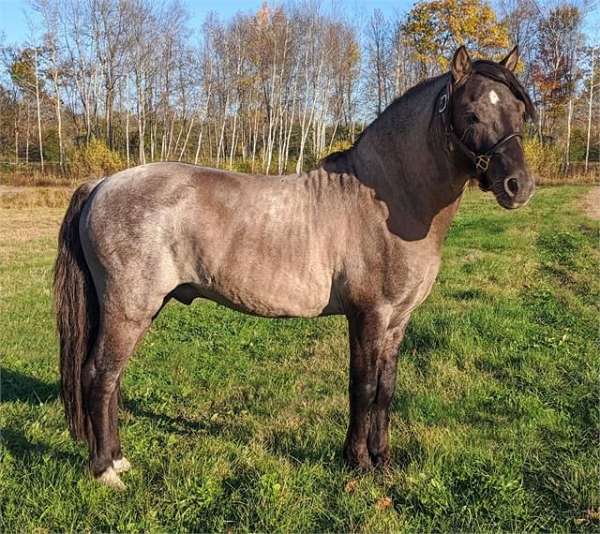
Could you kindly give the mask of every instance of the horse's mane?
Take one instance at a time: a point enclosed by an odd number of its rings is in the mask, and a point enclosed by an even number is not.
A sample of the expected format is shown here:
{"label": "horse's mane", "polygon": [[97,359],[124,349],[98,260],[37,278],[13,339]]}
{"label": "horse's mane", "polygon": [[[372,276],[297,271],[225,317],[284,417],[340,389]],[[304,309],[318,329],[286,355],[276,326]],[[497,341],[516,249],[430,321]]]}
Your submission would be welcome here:
{"label": "horse's mane", "polygon": [[353,150],[359,143],[368,130],[390,109],[402,101],[410,97],[421,90],[425,87],[436,82],[441,78],[447,76],[447,74],[443,74],[438,76],[426,79],[419,82],[394,99],[376,118],[361,131],[355,139],[351,147],[343,150],[333,152],[321,159],[320,164],[335,163],[339,161]]}
{"label": "horse's mane", "polygon": [[[487,60],[477,60],[472,63],[473,72],[484,76],[507,86],[515,96],[518,99],[525,105],[527,116],[534,122],[537,116],[535,108],[526,90],[513,73],[513,72],[498,63]],[[388,109],[429,85],[448,75],[448,72],[439,76],[426,79],[418,83],[393,100],[391,104],[380,114],[378,118],[382,116],[385,112]],[[329,163],[335,163],[345,156],[356,147],[371,125],[377,121],[376,118],[372,123],[365,127],[348,149],[334,152],[328,155],[321,160],[321,165]]]}

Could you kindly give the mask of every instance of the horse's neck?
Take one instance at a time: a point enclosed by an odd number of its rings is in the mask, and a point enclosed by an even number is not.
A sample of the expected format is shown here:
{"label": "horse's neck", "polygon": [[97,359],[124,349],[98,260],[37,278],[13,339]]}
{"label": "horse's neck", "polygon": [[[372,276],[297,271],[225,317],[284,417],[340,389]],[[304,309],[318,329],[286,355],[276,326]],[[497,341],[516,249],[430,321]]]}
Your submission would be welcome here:
{"label": "horse's neck", "polygon": [[355,175],[362,183],[374,189],[378,196],[388,204],[392,218],[396,215],[398,225],[402,224],[401,219],[410,216],[427,226],[435,226],[436,234],[445,234],[455,212],[467,180],[455,167],[445,151],[445,135],[439,119],[434,116],[437,97],[448,80],[444,75],[418,86],[390,105],[386,110],[364,133],[349,155]]}

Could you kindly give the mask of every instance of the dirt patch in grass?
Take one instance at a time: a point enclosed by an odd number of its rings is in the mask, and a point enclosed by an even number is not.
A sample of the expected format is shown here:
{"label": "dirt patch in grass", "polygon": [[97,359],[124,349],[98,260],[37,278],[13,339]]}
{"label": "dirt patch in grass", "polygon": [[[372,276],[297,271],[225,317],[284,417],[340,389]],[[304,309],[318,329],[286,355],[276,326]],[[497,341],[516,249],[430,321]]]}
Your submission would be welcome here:
{"label": "dirt patch in grass", "polygon": [[587,193],[583,198],[580,204],[582,211],[589,217],[595,220],[600,220],[600,187],[595,187]]}

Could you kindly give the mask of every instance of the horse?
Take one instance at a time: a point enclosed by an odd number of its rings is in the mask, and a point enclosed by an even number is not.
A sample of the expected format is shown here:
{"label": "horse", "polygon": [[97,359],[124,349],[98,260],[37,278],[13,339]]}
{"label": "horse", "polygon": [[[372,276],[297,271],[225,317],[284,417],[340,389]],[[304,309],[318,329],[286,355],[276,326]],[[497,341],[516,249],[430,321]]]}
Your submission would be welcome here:
{"label": "horse", "polygon": [[132,466],[123,455],[118,432],[118,404],[121,376],[134,349],[163,307],[173,299],[189,305],[196,298],[208,299],[242,312],[270,318],[315,317],[335,314],[347,317],[349,341],[349,423],[342,454],[349,467],[368,471],[390,462],[389,411],[394,392],[398,350],[413,310],[428,297],[440,268],[442,246],[467,184],[474,179],[507,210],[525,205],[533,195],[535,184],[526,166],[521,139],[524,122],[536,114],[532,101],[513,73],[519,59],[516,46],[502,61],[472,60],[463,46],[452,57],[449,72],[420,83],[392,102],[363,132],[349,149],[327,156],[314,170],[295,176],[254,176],[175,162],[148,163],[80,186],[73,195],[60,229],[54,276],[54,292],[60,350],[61,397],[72,438],[88,442],[90,472],[101,483],[116,489],[126,488],[120,475]]}

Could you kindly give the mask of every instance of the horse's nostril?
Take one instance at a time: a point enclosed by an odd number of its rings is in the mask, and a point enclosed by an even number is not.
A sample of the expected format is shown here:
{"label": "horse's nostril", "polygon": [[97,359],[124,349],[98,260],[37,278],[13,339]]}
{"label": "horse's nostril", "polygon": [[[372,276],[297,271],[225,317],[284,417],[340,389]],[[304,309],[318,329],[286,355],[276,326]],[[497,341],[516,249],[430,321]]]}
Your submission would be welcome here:
{"label": "horse's nostril", "polygon": [[506,192],[511,198],[515,196],[519,190],[519,184],[517,180],[517,179],[511,177],[504,180],[504,188]]}

